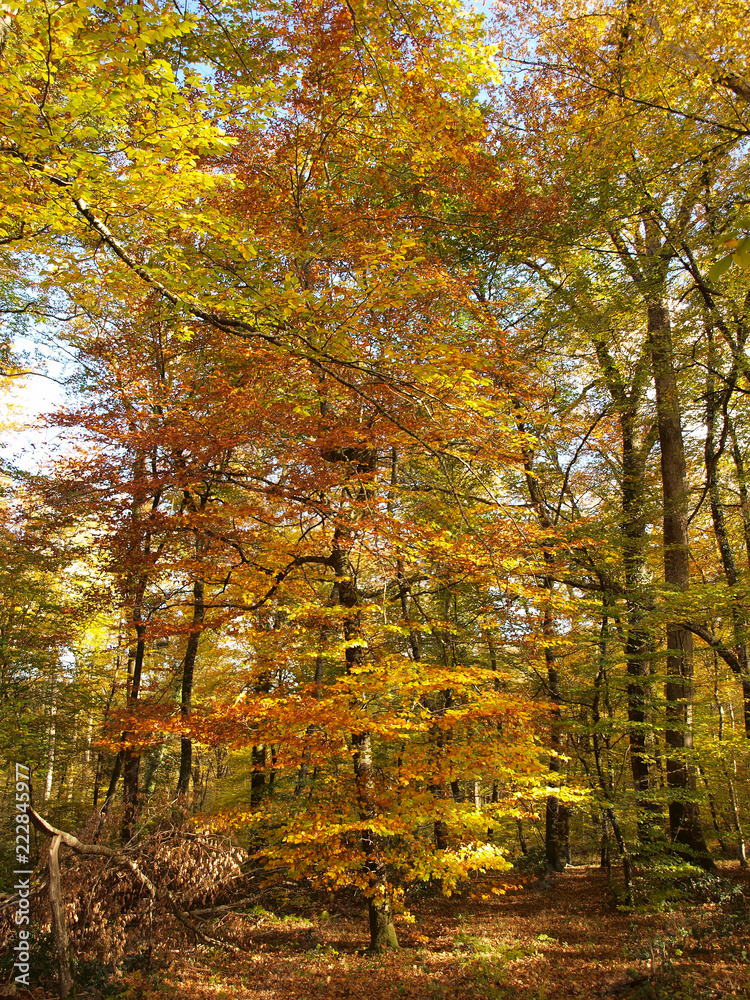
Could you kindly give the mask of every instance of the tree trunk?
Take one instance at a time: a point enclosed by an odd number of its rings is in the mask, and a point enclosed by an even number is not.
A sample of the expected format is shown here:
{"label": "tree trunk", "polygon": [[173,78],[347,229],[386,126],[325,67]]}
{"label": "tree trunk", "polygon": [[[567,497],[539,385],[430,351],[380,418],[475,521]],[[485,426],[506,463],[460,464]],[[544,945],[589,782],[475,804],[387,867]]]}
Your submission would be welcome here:
{"label": "tree trunk", "polygon": [[162,743],[157,746],[150,749],[144,755],[145,760],[143,770],[142,793],[145,801],[148,801],[153,795],[155,791],[158,771],[164,757],[165,745],[166,744]]}
{"label": "tree trunk", "polygon": [[[295,797],[300,797],[306,785],[308,779],[310,756],[309,750],[305,748],[299,768],[295,788]],[[322,650],[316,655],[314,678],[314,696],[316,701],[320,699],[322,692],[324,677],[325,661]],[[310,725],[305,733],[308,739],[313,735],[316,729],[315,725]],[[326,631],[324,627],[321,631],[321,644]]]}
{"label": "tree trunk", "polygon": [[[120,777],[122,765],[122,751],[117,754],[106,797],[99,815],[104,815],[108,810],[118,782]],[[117,687],[117,678],[120,667],[120,655],[118,651],[115,672],[105,706],[102,722],[106,724]],[[97,765],[94,783],[93,803],[95,810],[98,802],[100,782],[102,778],[103,762],[103,756],[100,750],[97,754]]]}
{"label": "tree trunk", "polygon": [[[567,807],[560,799],[558,795],[551,794],[547,796],[545,816],[545,847],[547,867],[554,871],[562,871],[569,856],[569,849],[567,832],[569,824]],[[560,706],[561,699],[556,657],[550,645],[545,645],[545,659],[547,670],[548,688],[552,705],[551,710],[552,721],[550,739],[552,750],[549,760],[550,784],[554,787],[561,785],[564,763],[562,757],[564,747]],[[545,613],[543,628],[545,639],[551,638],[552,632],[551,610],[548,603]],[[551,594],[552,582],[547,580],[548,590]]]}
{"label": "tree trunk", "polygon": [[748,567],[750,567],[750,497],[744,463],[739,445],[733,425],[730,420],[729,427],[732,440],[732,454],[739,486],[740,502],[743,526],[743,534]]}
{"label": "tree trunk", "polygon": [[[193,586],[193,616],[191,630],[187,643],[183,667],[181,699],[181,720],[186,724],[192,708],[192,691],[198,647],[205,617],[205,589],[203,580],[195,579]],[[176,795],[187,797],[192,769],[192,739],[183,731],[181,738],[180,768]]]}
{"label": "tree trunk", "polygon": [[[602,748],[603,744],[609,761],[611,749],[608,736],[600,734],[602,692],[604,692],[604,704],[611,717],[611,707],[607,690],[608,684],[606,668],[608,624],[605,604],[601,630],[599,667],[594,684],[594,696],[592,704],[592,720],[594,724],[592,740],[595,765],[599,786],[607,801],[611,802],[615,793],[615,788],[612,773],[607,773],[603,759]],[[612,828],[622,863],[627,905],[632,905],[632,870],[629,852],[615,810],[610,804],[604,808],[604,814]],[[606,838],[607,827],[605,820],[603,832]],[[607,844],[607,864],[609,862]],[[605,855],[602,847],[602,857]]]}
{"label": "tree trunk", "polygon": [[[368,880],[368,907],[370,934],[370,951],[376,951],[398,947],[387,878],[379,843],[380,838],[370,828],[362,832],[361,840]],[[364,821],[376,819],[377,814],[371,734],[364,732],[353,736],[354,758],[354,769],[358,799],[360,818]]]}
{"label": "tree trunk", "polygon": [[[269,753],[266,744],[253,744],[251,750],[251,758],[252,766],[250,804],[253,809],[257,808],[269,789],[271,782],[267,780],[267,769]],[[270,674],[265,665],[257,677],[253,687],[254,695],[261,697],[271,690],[272,682]],[[198,783],[194,780],[194,785]]]}
{"label": "tree trunk", "polygon": [[116,756],[104,802],[101,811],[102,816],[108,812],[114,797],[121,774],[124,760],[124,750],[120,750]]}
{"label": "tree trunk", "polygon": [[[411,618],[411,605],[409,589],[404,575],[402,562],[399,558],[397,565],[397,579],[401,606],[404,623],[409,626],[409,652],[412,662],[421,662],[421,650],[419,642],[419,636],[413,625]],[[448,830],[447,823],[442,818],[436,818],[433,823],[433,834],[436,850],[446,850],[448,846]],[[436,749],[438,760],[442,758],[445,748],[445,735],[440,726],[432,727],[430,735],[431,742]],[[430,786],[430,792],[438,800],[444,797],[445,789],[442,784],[433,782]],[[424,699],[427,708],[434,714],[435,705],[429,705],[429,699]]]}
{"label": "tree trunk", "polygon": [[[315,661],[315,667],[313,679],[315,702],[322,697],[325,675],[325,650],[327,641],[333,630],[330,625],[324,624],[320,630],[320,644],[318,654]],[[305,747],[298,772],[295,788],[295,797],[299,797],[302,793],[308,780],[310,757],[310,751]],[[334,583],[327,606],[332,608],[338,601],[338,584]],[[316,732],[316,725],[310,725],[307,730],[306,735],[308,739]]]}
{"label": "tree trunk", "polygon": [[60,999],[75,998],[76,992],[72,971],[73,963],[62,894],[61,879],[58,854],[62,836],[57,835],[52,838],[49,850],[49,889],[51,909],[51,920],[58,961]]}
{"label": "tree trunk", "polygon": [[96,758],[96,764],[93,787],[93,805],[95,811],[97,809],[102,773],[102,753],[99,751]]}
{"label": "tree trunk", "polygon": [[[738,837],[737,854],[741,867],[748,867],[746,844],[736,794],[734,781],[729,771],[724,754],[721,754],[722,766],[730,795],[732,826]],[[724,709],[719,697],[718,685],[717,659],[715,655],[714,660],[715,671],[714,678],[714,698],[719,716],[719,725],[718,738],[721,743],[724,738]],[[737,774],[737,766],[734,751],[732,751],[732,758],[733,774]],[[730,700],[730,710],[732,722],[732,730],[734,733],[734,719]]]}
{"label": "tree trunk", "polygon": [[251,752],[251,756],[253,769],[251,779],[251,793],[250,800],[251,808],[256,808],[261,802],[266,790],[266,776],[265,772],[266,762],[266,750],[265,745],[253,745]]}
{"label": "tree trunk", "polygon": [[649,598],[646,593],[646,522],[644,506],[644,484],[646,443],[637,448],[635,440],[634,416],[632,412],[621,414],[621,426],[623,441],[623,475],[622,498],[623,524],[623,549],[627,614],[627,630],[625,650],[628,680],[627,691],[628,732],[631,768],[636,800],[639,838],[644,844],[652,841],[662,829],[662,807],[649,795],[653,785],[647,740],[651,694],[649,679],[651,671],[652,641],[647,626]]}
{"label": "tree trunk", "polygon": [[735,593],[739,577],[738,569],[726,524],[724,505],[721,500],[718,477],[718,467],[724,440],[729,429],[726,425],[719,444],[715,443],[717,407],[717,395],[715,391],[713,374],[714,354],[713,332],[710,325],[707,330],[708,348],[708,365],[706,387],[706,435],[704,447],[704,457],[713,528],[726,580],[732,597],[731,610],[734,652],[737,660],[743,692],[744,721],[746,735],[750,738],[750,662],[746,637],[748,632],[748,615],[743,598]]}
{"label": "tree trunk", "polygon": [[57,690],[56,681],[53,681],[51,692],[50,714],[50,718],[48,738],[47,769],[44,789],[43,802],[47,802],[51,796],[53,780],[56,751],[56,724],[57,702]]}
{"label": "tree trunk", "polygon": [[[138,559],[132,574],[126,584],[125,591],[132,600],[132,626],[136,635],[132,674],[130,677],[130,652],[128,657],[127,711],[129,718],[134,722],[139,700],[146,645],[147,627],[144,621],[144,601],[152,562],[150,521],[158,507],[161,495],[159,491],[149,494],[146,472],[146,456],[139,449],[134,456],[133,477],[134,496],[131,513],[133,536],[133,557]],[[126,844],[132,839],[138,811],[138,792],[140,753],[131,745],[135,732],[125,732],[122,739],[123,807],[121,830],[121,841]]]}
{"label": "tree trunk", "polygon": [[[664,577],[667,587],[676,591],[686,591],[689,586],[688,521],[688,488],[678,391],[674,365],[670,320],[662,288],[647,301],[649,339],[656,396],[663,494]],[[665,732],[667,783],[671,793],[669,807],[670,831],[673,842],[686,850],[689,857],[706,868],[714,868],[703,834],[698,807],[695,801],[695,778],[688,758],[692,748],[693,650],[692,634],[679,623],[671,622],[667,627],[666,728]]]}
{"label": "tree trunk", "polygon": [[524,833],[522,820],[520,818],[516,818],[516,829],[520,849],[523,855],[528,854],[528,849]]}
{"label": "tree trunk", "polygon": [[[124,735],[125,747],[123,751],[122,767],[123,779],[123,812],[121,830],[121,840],[124,845],[132,839],[138,810],[138,787],[140,764],[140,752],[127,745],[127,741],[133,734],[129,732]],[[141,619],[140,602],[137,602],[133,615],[137,636],[132,677],[128,694],[128,714],[134,717],[139,697],[146,643],[146,628]]]}
{"label": "tree trunk", "polygon": [[642,842],[649,842],[661,827],[662,808],[649,795],[653,779],[647,743],[651,694],[649,682],[653,645],[647,626],[648,614],[652,602],[647,592],[647,524],[645,504],[645,466],[652,446],[652,429],[645,426],[641,411],[648,379],[649,355],[643,351],[628,385],[619,366],[611,355],[606,337],[600,333],[594,340],[599,366],[618,415],[622,444],[622,544],[627,612],[625,651],[628,679],[628,731],[631,767],[637,808],[639,837]]}
{"label": "tree trunk", "polygon": [[606,809],[599,816],[599,821],[601,826],[600,849],[600,868],[605,869],[609,871],[611,867],[610,857],[609,840],[608,826]]}
{"label": "tree trunk", "polygon": [[[542,584],[546,592],[543,626],[544,650],[548,690],[551,702],[551,752],[549,761],[550,783],[553,787],[559,785],[562,772],[562,755],[563,745],[560,684],[555,655],[551,643],[554,633],[554,625],[552,617],[552,599],[554,583],[550,576],[545,576]],[[545,816],[545,851],[547,868],[556,871],[564,870],[564,859],[570,855],[566,834],[568,823],[567,808],[557,795],[552,794],[547,797]],[[525,448],[523,452],[525,477],[530,500],[540,525],[545,530],[553,529],[553,524],[548,515],[544,495],[534,470],[533,452]],[[555,562],[550,542],[543,541],[545,566],[550,566]],[[518,416],[516,421],[519,432],[525,435],[526,427]],[[520,400],[515,403],[520,409]]]}
{"label": "tree trunk", "polygon": [[708,796],[709,806],[712,822],[720,850],[725,856],[729,853],[723,835],[719,821],[719,813],[717,808],[716,799],[711,789],[711,785],[702,767],[698,764],[697,769],[698,773],[702,779]]}

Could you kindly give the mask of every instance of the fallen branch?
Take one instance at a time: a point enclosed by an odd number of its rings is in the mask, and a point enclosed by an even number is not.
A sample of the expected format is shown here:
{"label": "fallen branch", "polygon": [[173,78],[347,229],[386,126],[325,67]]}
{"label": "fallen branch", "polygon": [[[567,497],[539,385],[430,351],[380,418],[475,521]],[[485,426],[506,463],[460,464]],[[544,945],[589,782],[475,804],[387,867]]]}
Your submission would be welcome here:
{"label": "fallen branch", "polygon": [[58,855],[59,848],[62,838],[60,834],[55,834],[52,839],[49,850],[49,890],[52,920],[52,927],[58,959],[60,997],[64,1000],[70,996],[75,997],[75,988],[73,976],[73,963],[62,895],[61,879]]}
{"label": "fallen branch", "polygon": [[[138,881],[149,893],[153,901],[165,900],[176,918],[201,941],[206,944],[219,947],[240,954],[241,950],[236,946],[207,934],[191,920],[190,914],[181,907],[174,895],[170,890],[155,885],[152,881],[141,869],[136,860],[124,851],[118,851],[100,844],[86,844],[70,833],[57,829],[37,813],[32,807],[28,805],[27,812],[34,826],[42,833],[59,843],[63,843],[76,853],[82,855],[104,857],[131,871]],[[70,993],[63,993],[63,985],[61,976],[61,996],[65,999]],[[59,959],[63,962],[63,956],[59,950]],[[64,924],[64,910],[61,916]]]}
{"label": "fallen branch", "polygon": [[[19,896],[19,892],[0,894],[0,913],[11,908],[17,908]],[[40,895],[44,890],[46,886],[46,881],[40,881],[34,883],[30,888],[28,897],[30,901]]]}

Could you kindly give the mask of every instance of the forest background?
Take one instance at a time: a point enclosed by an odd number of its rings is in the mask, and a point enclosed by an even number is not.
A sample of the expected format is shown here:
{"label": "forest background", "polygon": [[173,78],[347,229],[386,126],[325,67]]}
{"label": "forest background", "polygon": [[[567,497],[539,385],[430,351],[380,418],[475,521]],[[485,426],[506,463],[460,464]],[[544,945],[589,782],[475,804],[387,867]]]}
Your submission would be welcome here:
{"label": "forest background", "polygon": [[[44,377],[65,381],[66,397],[42,422],[54,435],[40,468],[5,459],[0,517],[4,552],[0,601],[0,752],[5,770],[3,864],[11,888],[17,764],[30,768],[36,846],[72,847],[67,890],[49,865],[53,912],[38,894],[39,926],[55,933],[62,995],[76,958],[116,963],[141,945],[158,914],[177,932],[215,941],[190,913],[229,903],[248,872],[264,872],[264,886],[299,879],[316,891],[357,891],[366,902],[372,950],[397,946],[396,926],[420,885],[452,892],[472,871],[508,869],[520,855],[560,872],[570,860],[618,859],[623,905],[638,905],[640,878],[659,871],[687,879],[727,858],[746,866],[750,662],[748,658],[750,529],[747,323],[750,319],[749,44],[744,5],[725,0],[675,15],[665,3],[506,3],[483,18],[455,3],[377,0],[32,3],[0,9],[0,294],[6,439],[25,430],[19,387]],[[56,360],[42,372],[35,340]]]}

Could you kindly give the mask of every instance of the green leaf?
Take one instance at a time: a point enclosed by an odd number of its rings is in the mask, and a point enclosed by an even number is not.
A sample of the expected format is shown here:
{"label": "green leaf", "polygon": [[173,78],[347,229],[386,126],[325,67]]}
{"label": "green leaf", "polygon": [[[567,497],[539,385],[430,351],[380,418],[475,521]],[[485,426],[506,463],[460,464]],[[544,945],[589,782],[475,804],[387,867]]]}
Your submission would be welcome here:
{"label": "green leaf", "polygon": [[709,270],[707,276],[710,281],[715,281],[728,271],[732,264],[733,254],[727,254],[714,264]]}

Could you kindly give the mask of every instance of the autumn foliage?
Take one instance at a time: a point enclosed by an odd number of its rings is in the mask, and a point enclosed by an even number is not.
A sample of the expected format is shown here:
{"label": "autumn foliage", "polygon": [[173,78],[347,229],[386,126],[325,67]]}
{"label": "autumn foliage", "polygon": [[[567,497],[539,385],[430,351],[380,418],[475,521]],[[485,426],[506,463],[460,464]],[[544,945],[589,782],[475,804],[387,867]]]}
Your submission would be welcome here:
{"label": "autumn foliage", "polygon": [[[472,872],[507,871],[536,837],[546,871],[562,871],[576,851],[623,864],[623,903],[637,903],[639,872],[663,865],[713,870],[716,850],[745,859],[741,787],[746,780],[750,701],[746,598],[750,535],[746,427],[748,51],[743,16],[731,0],[681,21],[661,4],[501,4],[485,21],[456,3],[313,0],[174,4],[107,2],[30,4],[0,13],[0,156],[3,160],[0,307],[25,337],[47,337],[66,355],[68,396],[45,419],[58,441],[39,474],[8,467],[0,531],[9,555],[2,601],[2,695],[11,712],[0,733],[3,760],[20,751],[32,767],[39,833],[70,848],[72,949],[117,965],[146,917],[181,935],[214,938],[189,913],[232,904],[235,881],[272,894],[292,879],[312,893],[352,893],[367,906],[371,950],[397,946],[396,925],[420,885],[455,893]],[[102,888],[84,917],[86,864]],[[7,340],[8,374],[17,377],[23,359]]]}

